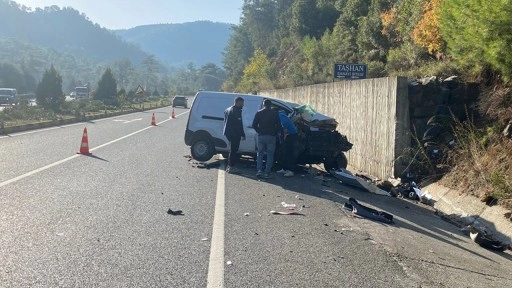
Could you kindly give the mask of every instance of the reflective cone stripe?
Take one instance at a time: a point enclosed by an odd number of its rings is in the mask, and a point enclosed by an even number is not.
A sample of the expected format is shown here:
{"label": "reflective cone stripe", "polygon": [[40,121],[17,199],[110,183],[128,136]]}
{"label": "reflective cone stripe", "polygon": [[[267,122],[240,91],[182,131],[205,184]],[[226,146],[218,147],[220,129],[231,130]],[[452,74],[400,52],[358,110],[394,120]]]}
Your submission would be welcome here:
{"label": "reflective cone stripe", "polygon": [[155,114],[153,112],[151,124],[152,126],[156,126]]}
{"label": "reflective cone stripe", "polygon": [[89,155],[90,154],[88,142],[87,128],[84,128],[82,139],[81,143],[80,148],[79,154]]}

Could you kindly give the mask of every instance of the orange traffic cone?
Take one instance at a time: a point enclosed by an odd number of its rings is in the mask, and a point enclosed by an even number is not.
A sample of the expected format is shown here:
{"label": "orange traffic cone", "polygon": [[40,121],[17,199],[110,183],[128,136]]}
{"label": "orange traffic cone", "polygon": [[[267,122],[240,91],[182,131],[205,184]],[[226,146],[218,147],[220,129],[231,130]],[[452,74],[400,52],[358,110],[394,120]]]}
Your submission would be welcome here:
{"label": "orange traffic cone", "polygon": [[155,114],[153,113],[152,117],[151,126],[157,126],[156,123],[155,118]]}
{"label": "orange traffic cone", "polygon": [[84,128],[83,133],[81,144],[79,152],[77,152],[77,154],[90,155],[89,147],[88,142],[87,128]]}
{"label": "orange traffic cone", "polygon": [[172,119],[176,118],[175,112],[173,108],[172,110],[171,117]]}

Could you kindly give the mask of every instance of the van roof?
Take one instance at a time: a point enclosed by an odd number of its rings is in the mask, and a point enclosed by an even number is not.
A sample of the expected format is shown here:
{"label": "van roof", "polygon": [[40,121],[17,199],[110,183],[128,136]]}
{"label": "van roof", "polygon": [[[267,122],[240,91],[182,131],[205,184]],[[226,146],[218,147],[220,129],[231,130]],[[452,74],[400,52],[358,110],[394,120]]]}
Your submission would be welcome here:
{"label": "van roof", "polygon": [[238,97],[239,96],[245,99],[248,98],[258,98],[263,99],[263,98],[280,101],[281,102],[285,102],[286,104],[286,101],[263,95],[248,94],[236,93],[228,92],[210,91],[200,90],[202,91],[198,91],[196,95],[197,96],[201,94],[211,94],[226,95],[230,95],[234,97]]}

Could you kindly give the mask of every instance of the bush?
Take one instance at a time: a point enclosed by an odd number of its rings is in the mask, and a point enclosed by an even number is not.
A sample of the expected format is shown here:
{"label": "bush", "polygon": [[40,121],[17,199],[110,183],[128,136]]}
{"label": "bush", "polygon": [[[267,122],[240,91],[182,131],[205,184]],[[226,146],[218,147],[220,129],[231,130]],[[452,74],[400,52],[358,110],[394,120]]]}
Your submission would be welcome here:
{"label": "bush", "polygon": [[0,120],[3,121],[31,120],[55,120],[58,118],[54,111],[46,110],[41,107],[37,106],[13,106],[0,112]]}
{"label": "bush", "polygon": [[397,48],[390,50],[387,60],[386,70],[391,74],[398,72],[403,74],[404,71],[408,71],[415,67],[421,66],[428,55],[425,49],[409,43],[406,43],[401,46]]}

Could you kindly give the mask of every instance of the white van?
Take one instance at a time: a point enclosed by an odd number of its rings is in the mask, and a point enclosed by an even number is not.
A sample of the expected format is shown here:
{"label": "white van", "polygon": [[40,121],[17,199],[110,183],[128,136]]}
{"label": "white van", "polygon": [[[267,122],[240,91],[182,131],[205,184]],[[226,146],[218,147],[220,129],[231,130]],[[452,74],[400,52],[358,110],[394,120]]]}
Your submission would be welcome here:
{"label": "white van", "polygon": [[[199,161],[208,161],[216,154],[220,153],[226,155],[230,152],[227,138],[223,135],[224,115],[224,111],[229,107],[233,105],[236,97],[242,97],[244,100],[244,106],[242,112],[244,131],[247,138],[240,143],[239,153],[241,154],[254,156],[256,152],[257,134],[251,125],[257,111],[263,107],[263,99],[270,98],[259,95],[242,94],[219,92],[203,91],[199,91],[194,98],[189,115],[187,126],[185,133],[185,144],[191,147],[191,153],[193,158]],[[281,100],[271,98],[274,105],[290,113],[293,112],[292,106],[288,103]]]}
{"label": "white van", "polygon": [[251,126],[256,112],[263,107],[263,99],[272,99],[273,109],[284,110],[295,123],[298,130],[298,140],[294,148],[297,164],[318,164],[323,163],[326,170],[346,168],[348,163],[344,153],[351,149],[352,145],[345,135],[340,134],[336,129],[337,124],[336,120],[316,112],[310,119],[304,121],[301,111],[301,105],[259,95],[240,94],[220,92],[201,91],[196,94],[191,107],[185,133],[185,144],[191,147],[191,153],[193,158],[199,161],[208,161],[216,154],[220,153],[227,157],[229,150],[228,139],[223,135],[224,117],[224,111],[234,104],[234,99],[241,96],[244,100],[242,115],[246,140],[240,142],[239,154],[255,156],[257,151],[257,133]]}

